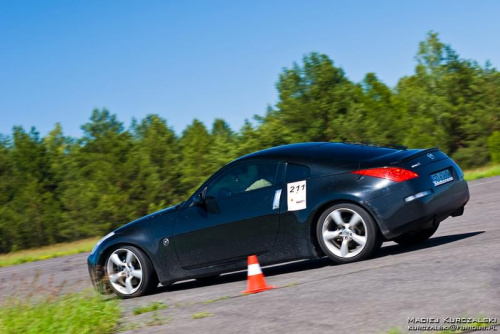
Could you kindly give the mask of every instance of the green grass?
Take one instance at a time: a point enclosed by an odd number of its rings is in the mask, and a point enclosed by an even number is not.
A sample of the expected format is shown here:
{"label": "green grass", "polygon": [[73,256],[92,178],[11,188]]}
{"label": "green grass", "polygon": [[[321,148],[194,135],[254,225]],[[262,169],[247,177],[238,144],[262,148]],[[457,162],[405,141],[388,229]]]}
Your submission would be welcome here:
{"label": "green grass", "polygon": [[6,254],[0,254],[0,267],[5,267],[30,262],[65,256],[68,255],[76,254],[90,251],[100,238],[90,238],[73,242],[56,244],[35,249],[22,250]]}
{"label": "green grass", "polygon": [[53,334],[62,333],[99,333],[103,334],[115,332],[121,312],[117,299],[107,299],[92,291],[90,292],[71,293],[59,296],[52,294],[43,297],[19,298],[11,297],[4,302],[0,309],[0,333],[49,333]]}
{"label": "green grass", "polygon": [[187,307],[195,304],[195,302],[187,301],[189,302],[176,302],[174,305],[174,307],[178,308]]}
{"label": "green grass", "polygon": [[213,314],[206,312],[198,312],[200,313],[196,313],[192,315],[192,319],[199,319],[212,316]]}
{"label": "green grass", "polygon": [[172,318],[171,316],[165,317],[160,317],[157,311],[156,310],[153,314],[153,317],[144,325],[149,326],[157,326],[165,324],[172,320]]}
{"label": "green grass", "polygon": [[298,285],[299,284],[295,281],[293,281],[283,286],[284,287],[293,287]]}
{"label": "green grass", "polygon": [[464,176],[467,181],[469,181],[484,178],[495,176],[499,176],[500,174],[500,165],[491,165],[493,166],[488,166],[475,169],[469,170],[464,171]]}
{"label": "green grass", "polygon": [[201,302],[204,304],[208,304],[220,301],[229,299],[231,297],[227,296],[223,296],[218,298],[208,300]]}
{"label": "green grass", "polygon": [[165,304],[160,302],[153,302],[153,303],[135,308],[132,313],[135,315],[139,315],[145,313],[166,309],[169,306]]}

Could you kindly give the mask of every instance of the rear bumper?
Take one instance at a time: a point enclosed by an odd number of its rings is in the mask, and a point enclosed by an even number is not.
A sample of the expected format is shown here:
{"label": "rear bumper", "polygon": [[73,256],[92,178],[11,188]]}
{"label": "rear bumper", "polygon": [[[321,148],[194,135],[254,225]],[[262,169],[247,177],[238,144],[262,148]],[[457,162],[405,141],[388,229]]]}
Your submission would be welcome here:
{"label": "rear bumper", "polygon": [[[463,208],[470,198],[467,182],[464,180],[460,170],[451,160],[447,159],[431,170],[425,171],[419,171],[420,177],[400,185],[395,190],[384,195],[370,200],[364,203],[377,221],[384,237],[389,240],[409,231],[416,230],[428,227],[440,222],[453,214],[456,215],[461,213],[459,209]],[[447,167],[452,168],[454,181],[436,187],[432,183],[430,177],[430,173],[438,169]],[[414,195],[421,192],[427,192],[425,196],[408,201],[404,200],[409,196]]]}

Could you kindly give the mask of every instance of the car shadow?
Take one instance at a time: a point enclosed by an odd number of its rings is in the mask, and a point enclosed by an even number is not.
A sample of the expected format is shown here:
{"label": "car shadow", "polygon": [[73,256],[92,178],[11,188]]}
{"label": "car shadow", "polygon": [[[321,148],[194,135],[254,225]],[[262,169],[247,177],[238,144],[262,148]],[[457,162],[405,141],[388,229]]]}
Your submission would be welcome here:
{"label": "car shadow", "polygon": [[[221,284],[247,280],[247,273],[246,269],[241,271],[224,274],[220,276],[206,281],[202,280],[194,280],[194,279],[178,282],[169,286],[159,286],[152,294],[162,293],[162,292],[187,290],[205,286],[215,286]],[[270,266],[263,268],[264,275],[267,277],[289,273],[317,269],[328,266],[334,266],[335,264],[325,257],[324,258],[308,260],[303,260]]]}
{"label": "car shadow", "polygon": [[[377,258],[411,252],[419,250],[443,245],[472,237],[484,233],[484,231],[473,232],[434,237],[421,244],[413,246],[403,246],[395,244],[384,246],[380,250],[373,258]],[[206,286],[212,286],[239,281],[243,281],[247,279],[247,270],[225,274],[218,277],[205,281],[189,280],[178,282],[170,286],[161,286],[151,294],[161,293],[169,291],[181,291]],[[337,266],[329,258],[325,257],[318,259],[306,260],[302,260],[266,267],[263,270],[266,277],[321,268],[331,266]]]}
{"label": "car shadow", "polygon": [[443,236],[433,237],[426,241],[420,244],[411,246],[403,246],[396,244],[389,245],[382,247],[378,253],[373,258],[377,258],[411,252],[423,249],[435,247],[465,239],[484,233],[486,231],[477,231],[473,232],[459,234],[449,235]]}

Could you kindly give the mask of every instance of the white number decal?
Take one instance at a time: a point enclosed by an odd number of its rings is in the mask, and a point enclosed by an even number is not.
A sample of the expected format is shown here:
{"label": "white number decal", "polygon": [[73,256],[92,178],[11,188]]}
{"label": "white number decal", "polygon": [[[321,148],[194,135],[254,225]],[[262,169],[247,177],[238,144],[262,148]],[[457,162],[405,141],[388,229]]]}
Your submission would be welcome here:
{"label": "white number decal", "polygon": [[287,201],[288,211],[294,211],[306,209],[307,205],[306,198],[306,180],[292,183],[287,183]]}

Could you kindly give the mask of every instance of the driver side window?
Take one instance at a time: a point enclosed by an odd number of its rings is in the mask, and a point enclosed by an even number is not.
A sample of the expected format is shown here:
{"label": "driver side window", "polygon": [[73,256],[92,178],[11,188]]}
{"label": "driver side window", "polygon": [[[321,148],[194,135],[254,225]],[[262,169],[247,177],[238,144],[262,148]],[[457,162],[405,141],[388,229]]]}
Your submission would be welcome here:
{"label": "driver side window", "polygon": [[222,198],[249,191],[271,186],[275,184],[277,168],[278,163],[272,162],[258,162],[256,163],[248,163],[239,165],[231,168],[220,175],[208,186],[206,198]]}

